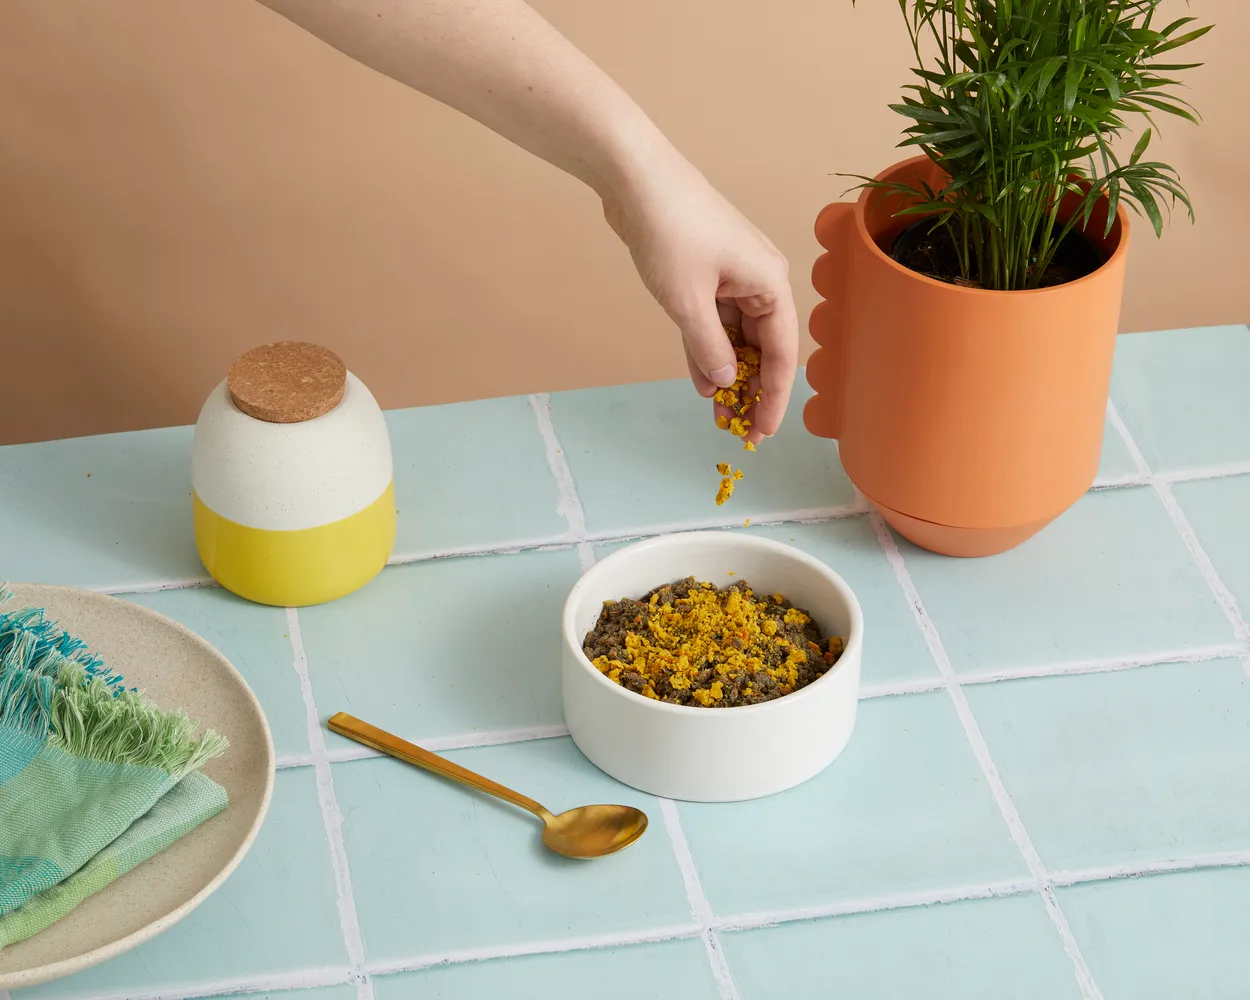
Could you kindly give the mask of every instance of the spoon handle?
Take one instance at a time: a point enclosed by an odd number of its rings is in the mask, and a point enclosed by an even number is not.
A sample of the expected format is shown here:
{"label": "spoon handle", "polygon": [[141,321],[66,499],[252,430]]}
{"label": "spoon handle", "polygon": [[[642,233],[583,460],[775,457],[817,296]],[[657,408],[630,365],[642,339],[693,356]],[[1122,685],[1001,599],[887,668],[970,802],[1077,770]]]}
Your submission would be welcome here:
{"label": "spoon handle", "polygon": [[552,819],[552,814],[538,802],[418,746],[340,711],[329,719],[328,726],[332,731],[378,751],[504,800],[529,811],[545,821]]}

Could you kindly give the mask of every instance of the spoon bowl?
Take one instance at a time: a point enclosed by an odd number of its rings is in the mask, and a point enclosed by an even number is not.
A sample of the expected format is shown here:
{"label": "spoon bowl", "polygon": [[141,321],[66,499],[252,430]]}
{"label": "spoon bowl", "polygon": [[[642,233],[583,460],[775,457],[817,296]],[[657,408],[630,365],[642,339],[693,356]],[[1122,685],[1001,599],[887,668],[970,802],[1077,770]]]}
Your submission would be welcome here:
{"label": "spoon bowl", "polygon": [[568,810],[557,815],[546,817],[542,841],[549,849],[566,857],[586,859],[605,856],[621,850],[637,841],[647,829],[648,821],[646,814],[635,808],[622,805],[589,805]]}

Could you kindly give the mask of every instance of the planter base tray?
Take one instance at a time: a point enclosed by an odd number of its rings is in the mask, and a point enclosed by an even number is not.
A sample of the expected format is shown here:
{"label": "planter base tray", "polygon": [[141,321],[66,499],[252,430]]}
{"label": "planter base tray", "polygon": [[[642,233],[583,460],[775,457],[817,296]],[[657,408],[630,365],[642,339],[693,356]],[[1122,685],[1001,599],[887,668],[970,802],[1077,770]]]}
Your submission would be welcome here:
{"label": "planter base tray", "polygon": [[894,510],[868,498],[887,523],[902,536],[921,548],[943,555],[968,558],[989,556],[1007,551],[1021,544],[1045,528],[1055,518],[1048,518],[1028,524],[995,528],[956,527],[923,520]]}

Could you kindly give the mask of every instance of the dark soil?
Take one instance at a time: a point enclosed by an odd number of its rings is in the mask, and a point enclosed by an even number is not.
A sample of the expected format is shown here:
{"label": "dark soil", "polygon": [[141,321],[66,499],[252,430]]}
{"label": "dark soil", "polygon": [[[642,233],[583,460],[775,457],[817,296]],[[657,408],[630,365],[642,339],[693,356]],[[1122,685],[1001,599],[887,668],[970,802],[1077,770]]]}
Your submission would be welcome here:
{"label": "dark soil", "polygon": [[[743,672],[719,669],[704,659],[693,666],[698,670],[690,687],[677,689],[668,682],[671,674],[658,678],[646,678],[636,670],[623,670],[617,683],[641,695],[649,680],[660,701],[700,708],[701,703],[694,695],[695,690],[710,691],[714,682],[721,682],[722,698],[709,707],[732,707],[769,701],[805,687],[827,672],[840,655],[842,646],[836,639],[828,643],[809,614],[807,624],[786,623],[783,616],[794,606],[787,600],[776,601],[776,595],[754,594],[750,599],[763,605],[763,616],[776,622],[776,635],[749,648],[738,638],[716,633],[709,638],[761,659],[765,667],[776,668],[786,661],[789,650],[774,641],[781,637],[805,652],[806,660],[798,669],[797,681],[787,690],[763,669]],[[658,595],[658,607],[668,604],[678,611],[689,607],[688,594],[701,585],[692,577],[659,587],[637,600],[627,598],[605,604],[594,629],[585,636],[583,650],[592,663],[601,657],[628,664],[632,658],[625,645],[627,632],[646,635],[652,594]],[[716,591],[725,597],[734,590],[744,594],[751,588],[745,580]],[[826,650],[834,654],[826,660]]]}
{"label": "dark soil", "polygon": [[[961,278],[956,245],[947,226],[939,226],[935,229],[932,219],[922,219],[899,234],[890,248],[890,256],[908,269],[942,281],[966,287],[982,288],[980,280]],[[1080,232],[1072,231],[1063,239],[1038,287],[1049,287],[1076,280],[1094,272],[1105,263],[1105,257]]]}

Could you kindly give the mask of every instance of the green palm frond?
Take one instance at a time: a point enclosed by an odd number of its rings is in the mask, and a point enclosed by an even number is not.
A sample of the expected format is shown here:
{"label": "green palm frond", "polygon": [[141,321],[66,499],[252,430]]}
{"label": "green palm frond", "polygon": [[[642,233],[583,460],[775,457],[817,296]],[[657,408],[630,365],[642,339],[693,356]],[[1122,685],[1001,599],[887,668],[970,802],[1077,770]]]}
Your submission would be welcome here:
{"label": "green palm frond", "polygon": [[[936,223],[949,226],[960,255],[961,275],[988,288],[1005,290],[1038,287],[1061,242],[1075,227],[1085,229],[1100,199],[1109,201],[1108,232],[1122,203],[1147,218],[1157,235],[1162,233],[1165,214],[1180,204],[1193,220],[1193,207],[1172,166],[1143,158],[1165,115],[1197,123],[1197,112],[1181,95],[1176,74],[1200,65],[1167,55],[1201,38],[1211,29],[1186,16],[1160,27],[1154,22],[1163,0],[898,0],[917,61],[901,101],[889,107],[906,120],[900,146],[919,149],[943,168],[951,182],[939,192],[903,187],[916,203],[909,213],[937,215]],[[1147,124],[1126,163],[1115,150],[1133,115]],[[1059,218],[1060,200],[1070,195],[1078,199],[1077,211],[1067,220]],[[862,186],[880,187],[879,182],[861,179]]]}

